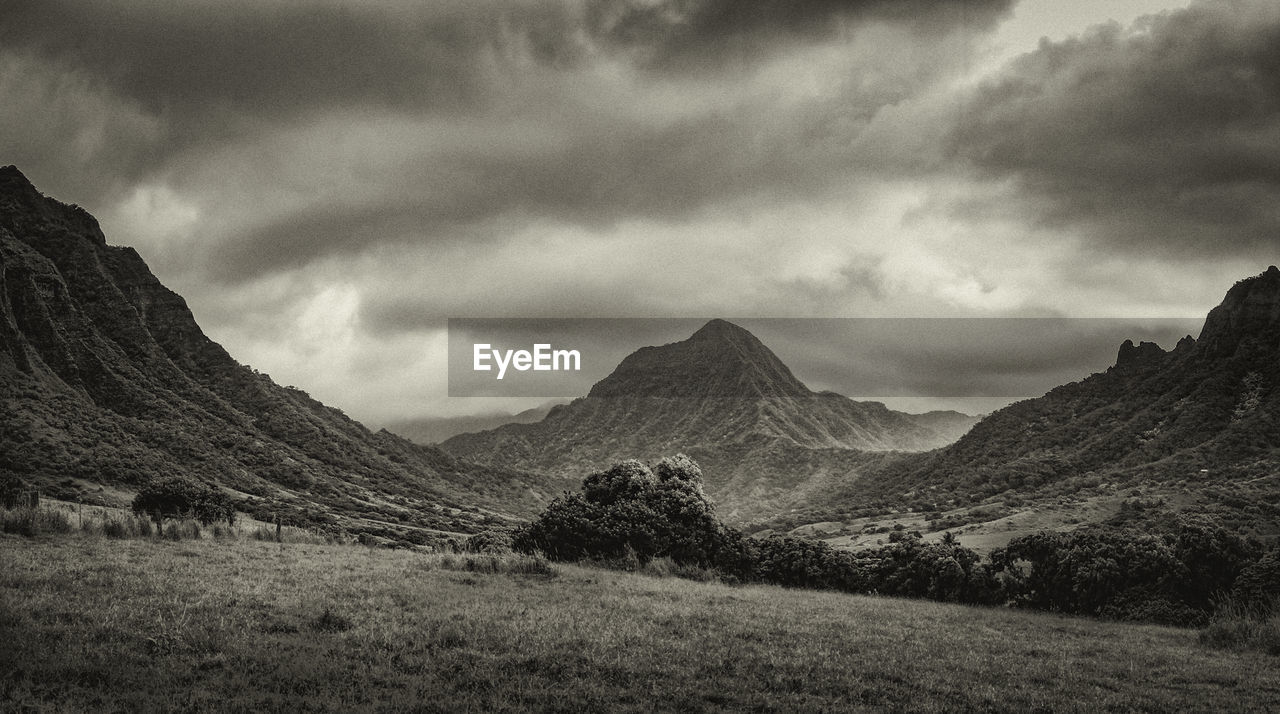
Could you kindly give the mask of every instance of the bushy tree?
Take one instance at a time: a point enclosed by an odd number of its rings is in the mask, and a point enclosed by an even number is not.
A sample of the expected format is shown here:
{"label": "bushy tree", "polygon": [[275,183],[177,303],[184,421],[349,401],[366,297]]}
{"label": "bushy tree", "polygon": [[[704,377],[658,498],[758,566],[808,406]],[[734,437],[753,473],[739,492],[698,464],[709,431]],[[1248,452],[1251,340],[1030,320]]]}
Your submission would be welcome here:
{"label": "bushy tree", "polygon": [[1234,583],[1232,595],[1238,604],[1250,610],[1261,613],[1268,613],[1280,608],[1280,548],[1273,548],[1255,562],[1244,568]]}
{"label": "bushy tree", "polygon": [[873,588],[855,563],[852,555],[845,551],[839,551],[824,542],[789,536],[772,536],[752,542],[754,558],[753,578],[761,582],[797,588],[828,589],[850,592],[870,592]]}
{"label": "bushy tree", "polygon": [[618,558],[632,554],[642,562],[659,557],[669,557],[677,563],[711,568],[722,564],[728,570],[740,569],[744,550],[739,533],[720,524],[702,488],[702,472],[693,460],[683,454],[658,461],[652,468],[638,461],[628,460],[585,478],[581,493],[566,494],[554,500],[540,517],[518,531],[514,540],[517,550],[542,552],[552,559]]}
{"label": "bushy tree", "polygon": [[217,487],[180,477],[167,477],[150,481],[139,490],[132,503],[132,510],[136,513],[150,515],[158,524],[165,518],[193,517],[205,525],[224,520],[233,525],[235,518],[234,501]]}
{"label": "bushy tree", "polygon": [[1043,532],[1017,538],[991,556],[996,569],[1005,575],[1006,587],[1015,603],[1038,609],[1095,615],[1119,596],[1131,590],[1153,588],[1166,579],[1183,573],[1183,567],[1172,548],[1160,537],[1135,531],[1100,528],[1085,528],[1072,532]]}
{"label": "bushy tree", "polygon": [[981,604],[992,604],[1002,601],[1003,596],[993,574],[976,552],[961,545],[954,538],[938,542],[926,542],[917,535],[878,549],[863,551],[853,554],[854,562],[868,591],[884,595],[930,599],[939,601]]}
{"label": "bushy tree", "polygon": [[1001,573],[1007,592],[1015,603],[1039,609],[1181,625],[1203,624],[1218,597],[1229,593],[1242,573],[1261,556],[1261,545],[1207,521],[1185,521],[1169,532],[1156,534],[1132,529],[1096,526],[1065,533],[1046,532],[1017,538],[991,555],[994,569]]}

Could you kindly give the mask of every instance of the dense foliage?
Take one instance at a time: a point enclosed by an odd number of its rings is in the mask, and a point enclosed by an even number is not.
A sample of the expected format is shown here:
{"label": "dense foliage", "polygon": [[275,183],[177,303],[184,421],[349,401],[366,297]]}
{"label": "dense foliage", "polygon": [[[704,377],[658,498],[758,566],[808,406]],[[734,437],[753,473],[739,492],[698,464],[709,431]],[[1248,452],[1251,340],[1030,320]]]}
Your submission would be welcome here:
{"label": "dense foliage", "polygon": [[701,487],[701,471],[691,459],[683,455],[658,461],[652,468],[637,461],[625,461],[585,479],[582,491],[557,498],[540,517],[517,532],[513,545],[524,552],[540,551],[557,560],[636,558],[640,563],[664,556],[681,565],[712,569],[732,579],[797,587],[978,604],[1006,604],[1043,610],[1182,625],[1202,625],[1220,600],[1229,595],[1259,603],[1275,592],[1280,565],[1274,553],[1265,556],[1261,545],[1207,520],[1185,520],[1162,531],[1128,526],[1092,526],[1069,532],[1044,532],[1018,538],[994,552],[988,562],[947,534],[938,542],[926,541],[916,532],[894,533],[886,547],[859,551],[837,550],[824,542],[787,536],[748,538],[719,522]]}
{"label": "dense foliage", "polygon": [[1004,577],[1004,592],[1013,603],[1038,609],[1185,625],[1204,624],[1217,599],[1228,594],[1243,571],[1262,557],[1262,545],[1208,522],[1183,522],[1175,531],[1159,534],[1099,525],[1065,533],[1044,532],[1018,538],[991,555],[993,566]]}
{"label": "dense foliage", "polygon": [[677,563],[702,567],[717,567],[731,574],[741,573],[742,535],[718,522],[712,505],[702,490],[702,472],[688,456],[680,455],[657,462],[652,469],[638,461],[625,461],[585,479],[581,493],[568,493],[553,501],[541,516],[516,534],[515,546],[524,551],[539,551],[556,560],[607,559],[633,556],[643,563],[658,557],[669,557]]}
{"label": "dense foliage", "polygon": [[149,515],[158,523],[165,518],[191,517],[206,525],[225,520],[229,524],[233,524],[235,519],[234,501],[223,491],[211,485],[179,477],[169,477],[148,482],[139,490],[132,503],[132,510],[136,513]]}

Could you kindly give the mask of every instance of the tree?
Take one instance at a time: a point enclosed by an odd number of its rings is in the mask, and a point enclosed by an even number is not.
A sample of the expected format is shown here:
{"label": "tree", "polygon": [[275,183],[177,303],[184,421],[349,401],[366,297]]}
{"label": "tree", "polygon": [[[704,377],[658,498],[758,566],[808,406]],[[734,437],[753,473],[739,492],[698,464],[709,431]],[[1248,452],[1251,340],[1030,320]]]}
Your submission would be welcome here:
{"label": "tree", "polygon": [[234,502],[228,495],[216,487],[181,477],[168,477],[150,481],[141,488],[132,503],[132,510],[136,513],[150,515],[159,525],[164,518],[192,517],[207,525],[224,519],[229,524],[234,524],[235,516]]}
{"label": "tree", "polygon": [[514,539],[517,550],[542,552],[552,559],[619,558],[632,553],[643,563],[658,557],[669,557],[677,563],[702,567],[719,567],[738,575],[744,567],[745,553],[741,535],[716,520],[713,506],[702,490],[702,472],[693,460],[682,454],[657,461],[652,468],[636,460],[622,461],[607,470],[590,475],[584,480],[581,493],[568,493],[554,500],[540,517],[518,531]]}

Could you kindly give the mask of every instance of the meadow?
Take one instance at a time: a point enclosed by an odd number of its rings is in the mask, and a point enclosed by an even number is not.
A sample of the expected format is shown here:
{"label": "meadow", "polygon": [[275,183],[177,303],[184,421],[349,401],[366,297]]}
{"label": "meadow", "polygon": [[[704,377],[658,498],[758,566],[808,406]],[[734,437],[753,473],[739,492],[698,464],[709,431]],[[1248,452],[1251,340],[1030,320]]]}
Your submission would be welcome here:
{"label": "meadow", "polygon": [[116,539],[74,532],[31,537],[0,535],[0,707],[14,711],[654,711],[1274,711],[1280,708],[1280,669],[1274,656],[1208,648],[1193,630],[1117,623],[1028,612],[661,577],[660,567],[643,574],[559,564],[528,556],[443,554],[302,542],[277,543],[241,537],[164,540],[153,538]]}

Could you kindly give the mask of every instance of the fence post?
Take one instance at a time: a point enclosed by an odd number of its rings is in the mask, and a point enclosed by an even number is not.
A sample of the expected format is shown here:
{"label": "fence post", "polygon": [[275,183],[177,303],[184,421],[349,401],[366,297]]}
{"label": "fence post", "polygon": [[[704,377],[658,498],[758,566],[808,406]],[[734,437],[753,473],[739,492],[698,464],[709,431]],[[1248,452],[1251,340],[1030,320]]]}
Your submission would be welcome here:
{"label": "fence post", "polygon": [[274,516],[275,518],[275,536],[277,544],[282,542],[282,531],[281,524],[278,511]]}

